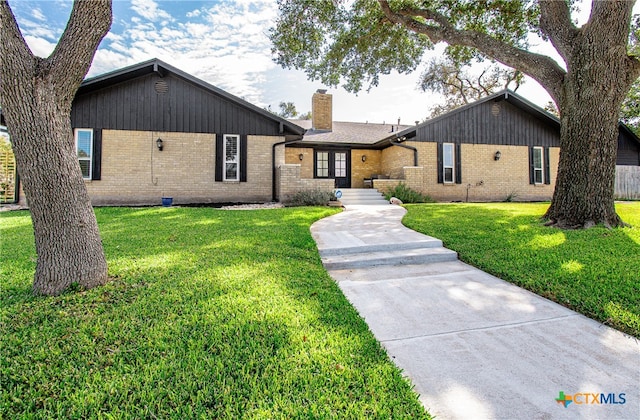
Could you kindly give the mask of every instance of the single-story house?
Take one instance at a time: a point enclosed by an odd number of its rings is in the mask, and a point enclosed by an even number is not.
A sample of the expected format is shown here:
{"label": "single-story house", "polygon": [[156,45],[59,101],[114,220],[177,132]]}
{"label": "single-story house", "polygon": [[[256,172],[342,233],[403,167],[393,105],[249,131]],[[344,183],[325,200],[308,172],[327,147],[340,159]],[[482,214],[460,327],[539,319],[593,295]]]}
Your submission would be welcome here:
{"label": "single-story house", "polygon": [[[162,197],[172,197],[175,204],[285,201],[299,190],[372,187],[384,190],[401,182],[438,200],[449,201],[481,201],[502,200],[508,197],[524,200],[548,200],[552,196],[559,155],[559,120],[511,91],[503,91],[420,124],[410,125],[337,122],[332,117],[332,95],[320,90],[312,96],[312,120],[286,120],[154,58],[149,61],[84,80],[72,104],[71,122],[75,137],[79,162],[93,205],[134,205],[159,204]],[[618,165],[640,166],[640,140],[626,126],[620,125]],[[26,204],[22,192],[19,201]]]}
{"label": "single-story house", "polygon": [[[419,124],[411,126],[331,122],[331,95],[319,90],[313,96],[312,122],[292,121],[308,129],[302,141],[286,145],[286,164],[300,164],[300,175],[306,178],[334,178],[337,188],[363,188],[371,185],[380,190],[386,190],[400,182],[439,201],[499,201],[507,199],[530,200],[550,200],[553,194],[560,149],[560,122],[556,117],[511,91],[504,90],[480,100]],[[635,166],[635,173],[640,175],[640,140],[626,125],[620,124],[619,132],[617,166]]]}
{"label": "single-story house", "polygon": [[[258,202],[272,200],[275,190],[273,169],[284,162],[284,147],[276,147],[303,138],[304,129],[272,113],[251,104],[159,60],[155,59],[84,80],[72,103],[71,122],[74,133],[79,162],[93,205],[134,205],[159,204],[162,197],[172,197],[177,204],[195,203]],[[21,192],[20,202],[26,202]]]}

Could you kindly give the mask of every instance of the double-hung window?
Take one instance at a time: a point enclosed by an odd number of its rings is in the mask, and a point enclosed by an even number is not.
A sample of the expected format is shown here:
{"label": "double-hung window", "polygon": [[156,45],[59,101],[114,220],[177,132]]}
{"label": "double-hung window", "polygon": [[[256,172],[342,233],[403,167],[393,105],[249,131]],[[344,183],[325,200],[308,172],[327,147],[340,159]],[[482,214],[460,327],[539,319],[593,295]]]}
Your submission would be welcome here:
{"label": "double-hung window", "polygon": [[455,173],[454,169],[455,163],[454,144],[450,143],[443,143],[442,148],[442,159],[443,183],[455,183]]}
{"label": "double-hung window", "polygon": [[93,130],[91,129],[77,128],[74,132],[76,151],[82,173],[84,179],[91,179],[92,175],[93,140]]}
{"label": "double-hung window", "polygon": [[239,181],[240,165],[240,135],[233,135],[225,134],[223,142],[224,148],[223,152],[224,156],[224,180],[229,181]]}
{"label": "double-hung window", "polygon": [[533,155],[533,178],[534,184],[544,184],[544,168],[543,147],[533,147],[532,151]]}

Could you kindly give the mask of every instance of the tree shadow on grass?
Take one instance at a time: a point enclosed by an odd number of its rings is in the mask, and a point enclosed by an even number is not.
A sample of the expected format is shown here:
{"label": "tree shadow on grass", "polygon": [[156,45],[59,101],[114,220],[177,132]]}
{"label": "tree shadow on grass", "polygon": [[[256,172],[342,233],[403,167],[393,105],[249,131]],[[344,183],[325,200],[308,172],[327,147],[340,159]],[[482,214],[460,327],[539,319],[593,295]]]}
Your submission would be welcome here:
{"label": "tree shadow on grass", "polygon": [[543,204],[474,204],[460,205],[408,206],[409,211],[403,220],[404,224],[417,231],[442,239],[447,247],[457,251],[461,260],[499,277],[630,334],[640,337],[640,246],[631,236],[632,228],[609,229],[598,227],[586,230],[562,230],[543,226],[540,218],[547,207]]}
{"label": "tree shadow on grass", "polygon": [[[325,210],[281,210],[265,212],[223,212],[212,209],[119,209],[96,209],[113,281],[103,287],[54,297],[36,297],[30,294],[33,273],[11,279],[9,288],[1,287],[2,327],[1,350],[2,405],[7,416],[92,417],[102,414],[118,417],[230,418],[247,417],[427,417],[407,383],[401,378],[367,328],[323,268],[309,230],[310,224],[325,214]],[[29,252],[17,252],[1,262],[11,270],[31,258]],[[20,234],[4,246],[19,249]]]}

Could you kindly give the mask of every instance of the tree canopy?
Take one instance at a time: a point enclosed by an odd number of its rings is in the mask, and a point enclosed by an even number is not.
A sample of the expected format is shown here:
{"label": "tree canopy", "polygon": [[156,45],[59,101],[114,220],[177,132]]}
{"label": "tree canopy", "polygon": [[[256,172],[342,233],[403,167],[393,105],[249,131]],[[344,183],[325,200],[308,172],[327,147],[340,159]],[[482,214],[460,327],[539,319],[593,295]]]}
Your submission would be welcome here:
{"label": "tree canopy", "polygon": [[[330,86],[342,85],[346,90],[355,92],[363,88],[376,86],[380,75],[395,70],[403,74],[415,70],[427,50],[441,42],[447,43],[446,54],[455,63],[466,64],[474,60],[491,59],[518,70],[536,80],[549,94],[559,109],[561,125],[560,136],[561,153],[553,199],[546,216],[555,225],[561,227],[580,227],[603,223],[609,227],[623,224],[615,212],[613,197],[618,129],[621,105],[640,73],[640,59],[630,51],[630,33],[634,0],[592,0],[589,20],[578,28],[571,15],[574,0],[486,0],[478,1],[446,0],[352,0],[316,1],[278,0],[280,16],[270,34],[276,61],[283,66],[304,69],[309,77]],[[550,44],[560,57],[560,61],[531,49],[535,35]]]}

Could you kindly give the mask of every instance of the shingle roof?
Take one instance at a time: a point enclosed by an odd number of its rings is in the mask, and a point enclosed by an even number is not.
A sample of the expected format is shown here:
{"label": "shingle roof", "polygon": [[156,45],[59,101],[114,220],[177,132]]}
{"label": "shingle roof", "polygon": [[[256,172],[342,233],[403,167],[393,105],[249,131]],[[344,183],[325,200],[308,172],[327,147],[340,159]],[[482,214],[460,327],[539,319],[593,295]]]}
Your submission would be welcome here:
{"label": "shingle roof", "polygon": [[372,145],[396,132],[403,130],[410,126],[405,125],[370,123],[344,122],[333,121],[332,125],[332,131],[318,130],[312,130],[312,120],[288,120],[291,122],[306,129],[303,140],[299,144],[311,145],[312,144],[331,144],[357,146],[360,145]]}

